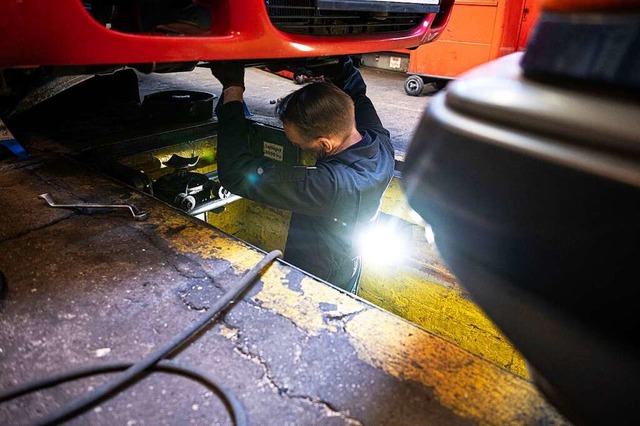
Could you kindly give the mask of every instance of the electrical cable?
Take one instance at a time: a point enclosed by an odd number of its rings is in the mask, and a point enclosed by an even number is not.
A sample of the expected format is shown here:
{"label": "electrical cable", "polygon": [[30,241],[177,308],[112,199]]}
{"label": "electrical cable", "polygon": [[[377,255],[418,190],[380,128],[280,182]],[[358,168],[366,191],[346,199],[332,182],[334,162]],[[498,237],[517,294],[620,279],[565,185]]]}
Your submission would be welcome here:
{"label": "electrical cable", "polygon": [[[214,392],[220,399],[229,413],[234,424],[238,426],[248,426],[248,419],[241,403],[232,392],[217,383],[205,373],[196,369],[178,364],[174,361],[163,359],[152,367],[152,371],[158,371],[182,376],[199,382]],[[101,365],[84,367],[26,383],[0,393],[0,403],[31,393],[56,386],[66,382],[99,374],[123,371],[135,364],[130,362],[113,362]]]}
{"label": "electrical cable", "polygon": [[[112,381],[94,390],[88,394],[72,402],[41,419],[36,420],[36,425],[53,425],[69,420],[114,396],[148,374],[160,360],[173,352],[205,327],[208,323],[219,315],[228,305],[232,303],[253,284],[267,266],[282,254],[278,249],[269,253],[246,274],[240,280],[237,286],[223,295],[210,309],[207,313],[174,337],[171,341],[142,360],[128,367],[123,374]],[[48,383],[56,377],[44,380]],[[13,390],[5,394],[13,394],[17,391]],[[27,393],[18,389],[21,395]]]}

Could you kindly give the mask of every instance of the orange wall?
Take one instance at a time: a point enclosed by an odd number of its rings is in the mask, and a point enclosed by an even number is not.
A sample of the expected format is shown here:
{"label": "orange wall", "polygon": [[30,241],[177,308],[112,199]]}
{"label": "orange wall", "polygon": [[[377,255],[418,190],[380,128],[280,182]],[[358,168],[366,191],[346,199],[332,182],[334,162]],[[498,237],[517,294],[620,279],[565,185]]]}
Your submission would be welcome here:
{"label": "orange wall", "polygon": [[[421,46],[410,53],[409,73],[446,77],[454,77],[478,65],[519,49],[519,41],[528,36],[520,33],[524,30],[528,31],[531,27],[523,25],[523,11],[525,7],[530,8],[538,0],[456,0],[450,21],[440,38],[433,43]],[[530,12],[525,15],[529,23],[535,16]]]}

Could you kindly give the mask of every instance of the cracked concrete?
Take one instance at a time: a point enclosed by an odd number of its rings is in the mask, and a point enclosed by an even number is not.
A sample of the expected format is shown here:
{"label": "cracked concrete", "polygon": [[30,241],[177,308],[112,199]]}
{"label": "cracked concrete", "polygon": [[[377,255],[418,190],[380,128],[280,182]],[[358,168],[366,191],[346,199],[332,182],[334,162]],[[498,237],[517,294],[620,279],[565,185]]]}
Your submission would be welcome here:
{"label": "cracked concrete", "polygon": [[365,310],[361,309],[354,312],[344,313],[339,312],[333,313],[328,313],[323,316],[324,321],[328,324],[334,325],[338,327],[342,332],[346,332],[346,328],[347,324],[351,319],[359,314]]}
{"label": "cracked concrete", "polygon": [[236,345],[234,350],[242,356],[259,366],[263,369],[264,374],[262,378],[267,385],[281,396],[288,398],[301,400],[307,403],[321,408],[325,413],[328,418],[333,417],[338,417],[348,425],[362,425],[362,422],[350,416],[346,413],[337,409],[330,403],[316,396],[303,395],[290,393],[290,389],[278,384],[273,377],[267,362],[257,354],[251,352],[246,346]]}
{"label": "cracked concrete", "polygon": [[338,410],[329,403],[315,396],[293,394],[286,388],[276,383],[269,369],[267,362],[257,355],[251,352],[245,347],[236,346],[235,350],[244,357],[262,367],[264,374],[263,378],[267,385],[278,393],[278,395],[293,399],[300,399],[310,404],[319,406],[326,411],[327,417],[340,417],[348,424],[360,425],[362,424],[359,420],[351,418],[348,414]]}
{"label": "cracked concrete", "polygon": [[[369,393],[361,384],[371,380],[378,384],[368,367],[355,358],[342,334],[325,332],[318,336],[311,335],[281,314],[274,318],[270,309],[266,309],[250,303],[243,303],[242,306],[250,305],[254,308],[252,313],[244,309],[234,310],[228,313],[225,319],[226,326],[239,331],[236,343],[237,350],[261,368],[268,387],[283,397],[302,400],[308,403],[314,403],[327,416],[321,424],[331,424],[335,421],[339,424],[394,424],[393,416],[398,412],[390,407],[402,405],[401,399],[409,395],[400,395],[383,401]],[[257,324],[265,324],[266,320],[273,325],[257,335],[253,331]],[[337,316],[340,321],[347,322],[361,311]],[[411,424],[429,424],[416,417]],[[389,386],[393,387],[400,382],[390,381]],[[378,408],[372,410],[371,405],[374,400]],[[353,396],[363,404],[359,408]],[[415,402],[423,398],[415,394]],[[380,416],[380,411],[388,414]],[[415,413],[420,416],[420,409]]]}
{"label": "cracked concrete", "polygon": [[14,234],[6,237],[2,239],[0,239],[0,243],[4,243],[13,240],[17,240],[28,235],[28,234],[35,233],[39,231],[44,230],[48,228],[56,225],[60,222],[68,219],[75,214],[71,213],[61,218],[52,221],[37,227],[31,228]]}
{"label": "cracked concrete", "polygon": [[[38,168],[16,168],[0,175],[0,201],[6,218],[0,225],[0,269],[7,277],[9,292],[0,305],[0,389],[75,367],[116,360],[136,361],[166,342],[194,321],[262,255],[254,249],[155,200],[132,191],[58,156],[53,160],[44,155]],[[399,320],[280,263],[272,266],[242,299],[172,357],[177,361],[209,373],[241,399],[252,425],[428,425],[505,424],[517,417],[525,424],[549,424],[557,419],[531,391],[517,393],[506,411],[514,416],[494,419],[461,415],[437,396],[452,394],[468,383],[464,370],[471,356],[453,345],[438,341],[419,328],[401,323],[420,346],[412,352],[403,347],[393,356],[377,349],[381,342],[359,341],[356,349],[351,325],[373,317],[393,338],[393,330],[400,329]],[[163,374],[154,374],[69,424],[113,424],[160,425],[164,424],[229,425],[229,418],[220,402],[196,383]],[[106,377],[91,377],[0,405],[0,425],[31,421],[105,382]],[[60,199],[130,201],[151,214],[148,222],[137,222],[119,213],[76,214],[38,204],[36,196],[54,187]],[[483,401],[487,411],[504,406],[504,388],[515,383],[526,390],[527,384],[492,365],[473,358],[475,363],[491,373],[501,391],[487,396],[484,388],[464,387],[465,402]],[[442,378],[436,390],[419,376],[411,376],[399,359],[425,353],[434,358],[416,358],[414,368]],[[450,367],[435,372],[425,359]],[[310,323],[304,316],[317,316],[318,322]],[[519,411],[531,405],[539,411]],[[366,359],[363,350],[376,359]]]}

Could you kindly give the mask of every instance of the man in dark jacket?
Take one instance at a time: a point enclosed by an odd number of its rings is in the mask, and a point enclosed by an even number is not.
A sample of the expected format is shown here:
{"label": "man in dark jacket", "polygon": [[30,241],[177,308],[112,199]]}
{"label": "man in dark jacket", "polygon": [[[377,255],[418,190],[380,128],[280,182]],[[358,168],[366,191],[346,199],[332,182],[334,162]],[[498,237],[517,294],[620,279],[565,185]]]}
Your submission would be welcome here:
{"label": "man in dark jacket", "polygon": [[271,159],[254,157],[251,153],[248,142],[248,125],[245,118],[243,101],[244,83],[244,70],[242,66],[228,64],[215,66],[211,71],[223,84],[223,94],[216,110],[219,122],[218,145],[218,170],[220,183],[231,192],[249,199],[293,212],[291,219],[284,257],[289,263],[350,292],[356,293],[362,265],[356,239],[358,234],[377,217],[382,196],[392,178],[394,169],[394,153],[389,134],[382,124],[370,100],[366,95],[366,86],[359,72],[346,57],[325,78],[334,82],[311,83],[290,94],[279,105],[278,112],[288,139],[303,150],[310,152],[318,159],[314,167],[294,167]]}

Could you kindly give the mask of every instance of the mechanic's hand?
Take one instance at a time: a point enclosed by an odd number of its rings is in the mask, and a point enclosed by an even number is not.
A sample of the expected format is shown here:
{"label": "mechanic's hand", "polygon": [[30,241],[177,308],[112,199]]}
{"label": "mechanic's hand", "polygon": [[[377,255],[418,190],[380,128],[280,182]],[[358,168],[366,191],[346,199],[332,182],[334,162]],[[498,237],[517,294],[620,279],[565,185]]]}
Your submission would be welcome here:
{"label": "mechanic's hand", "polygon": [[353,62],[350,56],[341,56],[335,64],[319,66],[312,69],[315,76],[323,75],[324,79],[332,82],[337,86],[342,88],[347,79],[352,73],[354,67]]}
{"label": "mechanic's hand", "polygon": [[245,88],[244,83],[245,68],[243,63],[236,61],[224,61],[212,64],[211,67],[212,74],[219,80],[223,87],[223,91],[228,88],[233,86]]}

